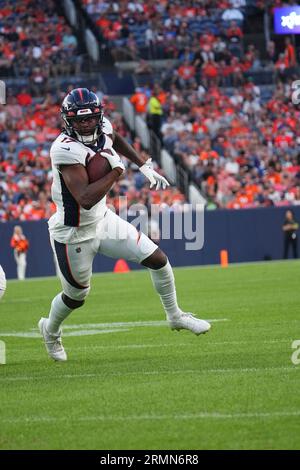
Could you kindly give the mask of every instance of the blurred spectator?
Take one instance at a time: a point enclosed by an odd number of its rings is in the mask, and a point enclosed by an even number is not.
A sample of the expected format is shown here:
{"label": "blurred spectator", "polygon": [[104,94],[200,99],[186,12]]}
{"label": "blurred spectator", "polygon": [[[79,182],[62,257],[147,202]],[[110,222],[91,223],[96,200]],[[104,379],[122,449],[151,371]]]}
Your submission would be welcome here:
{"label": "blurred spectator", "polygon": [[27,262],[26,260],[28,248],[29,248],[29,243],[23,232],[22,227],[17,225],[14,229],[13,235],[11,241],[11,246],[14,250],[14,257],[16,262],[17,268],[17,275],[19,280],[24,280],[25,278]]}
{"label": "blurred spectator", "polygon": [[154,89],[148,105],[148,122],[149,126],[153,131],[159,138],[160,140],[162,139],[161,132],[161,126],[162,122],[163,110],[162,106],[159,100],[157,91]]}
{"label": "blurred spectator", "polygon": [[241,29],[237,24],[235,21],[231,21],[229,28],[226,31],[226,35],[230,43],[235,44],[240,42],[243,36],[242,30]]}
{"label": "blurred spectator", "polygon": [[286,37],[285,40],[285,48],[284,55],[286,68],[293,68],[296,64],[296,53],[294,45],[292,45],[290,37]]}
{"label": "blurred spectator", "polygon": [[183,88],[189,85],[190,84],[194,83],[194,80],[196,71],[195,66],[190,63],[189,61],[185,61],[178,69],[177,71],[179,78],[179,82],[182,87]]}
{"label": "blurred spectator", "polygon": [[289,247],[292,246],[293,254],[294,258],[298,258],[298,243],[297,232],[299,228],[299,224],[295,220],[293,212],[291,210],[287,210],[285,214],[285,219],[284,223],[282,227],[284,234],[284,251],[283,258],[286,259],[288,258]]}
{"label": "blurred spectator", "polygon": [[271,64],[275,64],[277,60],[277,55],[276,51],[275,42],[273,41],[268,41],[266,50],[267,54],[267,58],[268,60]]}
{"label": "blurred spectator", "polygon": [[242,12],[239,9],[235,8],[227,8],[222,15],[222,20],[227,21],[242,21],[244,20],[244,16]]}
{"label": "blurred spectator", "polygon": [[147,107],[148,101],[147,97],[144,92],[140,88],[136,88],[135,93],[135,94],[131,96],[130,100],[134,107],[136,112],[137,113],[141,115],[145,115],[147,111]]}

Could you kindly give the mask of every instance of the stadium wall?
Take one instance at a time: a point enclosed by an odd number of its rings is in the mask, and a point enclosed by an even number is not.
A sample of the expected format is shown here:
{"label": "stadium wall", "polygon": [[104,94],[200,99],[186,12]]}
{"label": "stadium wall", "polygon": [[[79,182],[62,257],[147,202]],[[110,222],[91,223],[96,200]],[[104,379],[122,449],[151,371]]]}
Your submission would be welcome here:
{"label": "stadium wall", "polygon": [[[204,215],[204,244],[202,249],[187,251],[185,247],[186,240],[162,240],[160,246],[168,255],[171,262],[174,266],[182,266],[216,264],[220,263],[220,250],[225,249],[229,252],[229,262],[246,262],[281,259],[283,254],[283,235],[282,228],[285,212],[288,208],[283,208],[269,208],[238,210],[228,210],[206,211]],[[51,276],[55,274],[54,262],[48,236],[47,221],[42,221],[20,223],[30,243],[30,247],[27,258],[27,277]],[[3,267],[8,278],[16,278],[16,267],[13,255],[13,251],[10,247],[10,240],[15,222],[0,223],[0,263]],[[113,270],[116,261],[102,256],[97,256],[94,262],[94,272],[104,272]],[[292,207],[296,220],[300,221],[300,207]],[[141,269],[136,264],[128,263],[132,269]]]}

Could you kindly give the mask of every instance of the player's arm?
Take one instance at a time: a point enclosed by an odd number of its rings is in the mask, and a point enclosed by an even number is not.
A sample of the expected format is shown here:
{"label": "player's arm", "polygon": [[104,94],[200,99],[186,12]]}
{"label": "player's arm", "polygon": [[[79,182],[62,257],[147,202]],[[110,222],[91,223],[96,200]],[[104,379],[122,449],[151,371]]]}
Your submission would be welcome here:
{"label": "player's arm", "polygon": [[124,156],[134,163],[139,167],[141,167],[146,161],[146,159],[140,156],[135,150],[118,132],[114,131],[113,132],[112,137],[113,143],[113,147],[117,153],[118,153]]}
{"label": "player's arm", "polygon": [[106,175],[102,178],[90,184],[89,185],[88,175],[84,166],[80,164],[75,164],[71,165],[60,165],[60,171],[63,177],[65,183],[70,192],[78,204],[85,209],[89,210],[104,197],[121,175],[123,171],[121,168],[117,167],[113,169]]}
{"label": "player's arm", "polygon": [[150,181],[150,189],[155,185],[157,190],[161,188],[165,189],[169,184],[167,180],[153,169],[152,162],[152,158],[145,159],[138,155],[134,148],[129,144],[126,141],[119,133],[113,131],[112,137],[113,143],[113,147],[117,153],[121,154],[137,165],[146,178]]}

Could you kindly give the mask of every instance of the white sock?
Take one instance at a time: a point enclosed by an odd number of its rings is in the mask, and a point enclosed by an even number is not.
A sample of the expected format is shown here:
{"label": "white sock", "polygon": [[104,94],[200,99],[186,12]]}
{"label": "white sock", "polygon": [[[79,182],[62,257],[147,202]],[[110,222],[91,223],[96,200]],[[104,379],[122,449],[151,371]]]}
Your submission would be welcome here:
{"label": "white sock", "polygon": [[168,260],[165,266],[157,270],[149,269],[151,276],[153,284],[160,297],[162,303],[167,316],[169,319],[173,318],[178,315],[178,313],[180,310],[177,303],[177,299],[174,276],[172,268]]}
{"label": "white sock", "polygon": [[72,311],[73,310],[66,306],[62,299],[62,293],[60,293],[53,299],[50,311],[46,328],[49,333],[56,334],[58,333],[61,323],[65,320]]}

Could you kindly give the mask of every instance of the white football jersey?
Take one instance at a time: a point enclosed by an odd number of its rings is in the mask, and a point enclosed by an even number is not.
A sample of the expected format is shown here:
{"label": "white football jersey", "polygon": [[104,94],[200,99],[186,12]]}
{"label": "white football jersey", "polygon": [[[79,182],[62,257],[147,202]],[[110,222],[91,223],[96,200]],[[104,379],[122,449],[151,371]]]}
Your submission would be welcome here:
{"label": "white football jersey", "polygon": [[[52,166],[53,178],[51,191],[53,200],[56,206],[56,212],[49,220],[48,224],[50,233],[53,238],[59,242],[64,243],[75,243],[90,239],[95,237],[97,224],[104,216],[107,210],[106,201],[106,196],[89,210],[85,209],[78,204],[68,189],[63,179],[60,169],[60,165],[82,164],[85,168],[90,155],[92,157],[95,153],[91,148],[62,132],[53,143],[50,150],[50,154]],[[104,135],[103,145],[102,149],[111,149],[113,143],[111,138],[113,131],[112,126],[108,119],[104,118],[102,131]]]}

